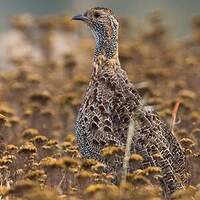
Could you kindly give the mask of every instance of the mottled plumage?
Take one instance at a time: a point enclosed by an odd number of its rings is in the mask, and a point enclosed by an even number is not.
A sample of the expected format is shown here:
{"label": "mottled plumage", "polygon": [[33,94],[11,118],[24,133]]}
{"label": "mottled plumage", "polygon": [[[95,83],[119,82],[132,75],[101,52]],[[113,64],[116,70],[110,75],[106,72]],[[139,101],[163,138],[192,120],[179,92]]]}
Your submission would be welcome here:
{"label": "mottled plumage", "polygon": [[[132,141],[131,149],[131,153],[139,153],[144,159],[140,167],[145,168],[151,166],[157,166],[161,168],[163,178],[161,181],[165,194],[167,195],[173,192],[177,189],[182,188],[187,184],[187,174],[186,159],[182,149],[177,140],[165,124],[154,111],[146,108],[136,88],[130,82],[125,71],[121,68],[118,57],[118,22],[110,9],[104,8],[93,8],[81,15],[75,16],[73,19],[84,21],[88,26],[94,35],[96,42],[96,46],[94,56],[93,70],[89,86],[78,114],[76,125],[76,131],[77,142],[81,153],[84,158],[89,158],[96,159],[107,164],[107,171],[118,171],[122,169],[123,161],[123,156],[117,156],[115,160],[110,161],[102,156],[101,150],[108,146],[113,146],[125,147],[130,120],[133,119],[137,125]],[[135,169],[131,165],[130,171]]]}

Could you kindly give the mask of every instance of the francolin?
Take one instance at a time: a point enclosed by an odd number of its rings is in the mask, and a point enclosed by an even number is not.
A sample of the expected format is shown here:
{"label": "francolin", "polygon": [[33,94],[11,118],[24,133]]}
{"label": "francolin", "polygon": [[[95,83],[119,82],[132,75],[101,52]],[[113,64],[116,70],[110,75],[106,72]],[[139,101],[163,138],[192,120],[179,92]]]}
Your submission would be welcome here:
{"label": "francolin", "polygon": [[[143,101],[136,88],[128,79],[126,72],[121,67],[118,55],[118,35],[119,23],[111,10],[106,8],[97,7],[91,9],[80,15],[74,16],[72,20],[81,20],[86,24],[92,32],[96,42],[96,46],[94,54],[93,67],[91,78],[87,91],[78,114],[75,130],[78,145],[83,158],[95,159],[105,164],[107,173],[113,171],[118,172],[122,171],[124,156],[118,154],[110,160],[102,155],[102,149],[109,146],[116,146],[122,148],[126,148],[127,137],[130,121],[133,120],[135,125],[134,134],[131,143],[131,153],[135,153],[140,154],[143,158],[140,168],[144,169],[151,166],[160,167],[162,177],[160,180],[164,193],[167,197],[173,192],[178,189],[184,188],[188,181],[186,158],[182,149],[175,136],[160,118],[156,112],[144,105]],[[132,171],[136,170],[132,165],[127,171]]]}

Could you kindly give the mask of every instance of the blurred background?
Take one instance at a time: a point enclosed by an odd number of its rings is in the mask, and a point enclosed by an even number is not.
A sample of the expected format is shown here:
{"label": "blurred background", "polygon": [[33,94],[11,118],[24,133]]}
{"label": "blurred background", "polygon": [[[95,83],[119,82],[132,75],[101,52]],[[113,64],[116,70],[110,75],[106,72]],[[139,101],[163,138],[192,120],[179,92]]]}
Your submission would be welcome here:
{"label": "blurred background", "polygon": [[[85,24],[71,20],[72,16],[83,12],[89,8],[97,6],[109,7],[113,10],[120,22],[119,45],[119,57],[122,68],[126,70],[130,81],[134,83],[143,98],[145,104],[153,106],[166,123],[173,128],[175,134],[182,145],[186,154],[190,160],[192,170],[191,183],[195,188],[184,192],[185,198],[180,198],[180,192],[174,200],[189,199],[192,195],[196,195],[195,200],[200,200],[200,193],[199,189],[200,183],[200,103],[199,99],[200,93],[200,0],[0,0],[0,171],[0,200],[2,190],[1,185],[5,186],[6,191],[13,188],[18,181],[28,180],[39,181],[42,188],[56,188],[56,195],[73,195],[79,199],[86,194],[85,190],[90,184],[102,182],[107,184],[113,182],[112,177],[108,177],[101,174],[102,165],[96,166],[89,164],[81,165],[91,172],[77,175],[77,169],[69,171],[69,176],[64,176],[60,161],[70,163],[72,157],[80,161],[79,149],[76,145],[74,126],[81,103],[91,77],[93,52],[95,47],[94,41]],[[136,184],[135,180],[138,180],[138,184],[133,193],[131,185],[131,199],[135,199],[137,195],[151,196],[137,199],[163,199],[157,189],[138,189],[142,184],[146,185],[146,175],[140,179],[131,175],[130,183]],[[42,193],[42,198],[34,197],[25,199],[43,199],[54,200],[58,198],[45,198]],[[34,195],[35,191],[31,192],[25,188],[25,195]],[[108,193],[106,189],[102,199],[117,199],[106,197]],[[177,119],[172,126],[172,118],[176,113]],[[62,157],[70,157],[69,162]],[[98,173],[98,176],[93,176],[92,172]],[[46,161],[41,166],[41,161],[46,159]],[[173,114],[176,107],[178,112]],[[96,198],[82,198],[94,200]]]}
{"label": "blurred background", "polygon": [[122,15],[131,16],[134,21],[143,21],[146,16],[151,12],[156,9],[160,9],[164,13],[166,22],[172,27],[173,36],[182,36],[186,35],[189,31],[190,27],[190,20],[192,16],[199,14],[200,10],[200,1],[198,0],[160,0],[103,0],[56,0],[43,0],[39,1],[31,0],[0,0],[0,31],[5,31],[8,27],[8,17],[12,15],[16,15],[20,13],[30,13],[34,15],[56,14],[61,13],[72,15],[77,12],[87,9],[94,6],[106,6],[111,8],[115,10],[118,15]]}

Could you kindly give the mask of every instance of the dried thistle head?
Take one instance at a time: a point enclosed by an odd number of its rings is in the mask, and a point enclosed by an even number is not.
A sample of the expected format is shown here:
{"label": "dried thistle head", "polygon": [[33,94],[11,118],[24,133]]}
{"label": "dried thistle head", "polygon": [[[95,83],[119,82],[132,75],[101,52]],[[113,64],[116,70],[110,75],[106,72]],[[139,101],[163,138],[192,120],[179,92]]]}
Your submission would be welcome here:
{"label": "dried thistle head", "polygon": [[128,173],[127,176],[127,180],[128,182],[133,184],[134,185],[150,185],[150,180],[144,176],[142,175],[138,175],[134,173]]}
{"label": "dried thistle head", "polygon": [[13,152],[18,150],[18,147],[13,144],[10,144],[6,145],[6,150],[10,152]]}
{"label": "dried thistle head", "polygon": [[74,81],[74,85],[75,84],[78,86],[87,85],[89,81],[87,77],[81,74],[76,76],[75,76],[73,80]]}
{"label": "dried thistle head", "polygon": [[37,129],[31,128],[27,128],[29,129],[25,129],[22,136],[23,138],[28,140],[38,135],[39,135],[39,131]]}
{"label": "dried thistle head", "polygon": [[30,154],[33,154],[37,152],[37,148],[35,147],[33,143],[29,142],[24,142],[26,143],[21,146],[20,147],[18,151],[18,153],[28,154],[26,153]]}
{"label": "dried thistle head", "polygon": [[45,90],[43,91],[42,91],[39,93],[40,92],[34,93],[30,96],[30,100],[34,102],[37,102],[43,105],[47,103],[51,98],[51,96],[49,92]]}
{"label": "dried thistle head", "polygon": [[98,161],[97,161],[93,159],[87,159],[83,160],[83,161],[81,165],[81,168],[86,170],[90,170],[92,166],[96,165]]}
{"label": "dried thistle head", "polygon": [[0,127],[3,123],[4,124],[7,122],[8,118],[2,114],[0,114]]}
{"label": "dried thistle head", "polygon": [[61,161],[66,168],[66,169],[71,168],[77,167],[76,168],[79,166],[79,160],[75,159],[76,158],[66,157],[67,156],[63,157],[62,156]]}
{"label": "dried thistle head", "polygon": [[6,156],[2,156],[0,160],[0,166],[7,166],[13,162],[16,158],[15,156],[11,155],[4,155]]}
{"label": "dried thistle head", "polygon": [[4,120],[8,119],[5,117],[10,117],[14,115],[15,113],[14,109],[9,105],[6,103],[1,102],[0,107],[0,112],[2,121],[4,117]]}
{"label": "dried thistle head", "polygon": [[129,161],[138,162],[142,162],[144,160],[142,156],[138,154],[132,154],[129,159]]}
{"label": "dried thistle head", "polygon": [[7,194],[8,195],[17,196],[21,196],[25,193],[27,193],[31,191],[35,186],[35,185],[32,181],[26,180],[22,180],[18,182],[17,182],[15,186],[10,189],[9,190]]}
{"label": "dried thistle head", "polygon": [[65,141],[71,143],[71,144],[74,143],[75,139],[75,137],[74,133],[70,132],[68,133],[67,134],[67,135],[65,139]]}
{"label": "dried thistle head", "polygon": [[50,139],[50,141],[49,139],[46,145],[49,146],[56,146],[58,143],[58,141],[54,139]]}
{"label": "dried thistle head", "polygon": [[10,117],[8,121],[11,125],[13,127],[19,126],[22,122],[22,120],[20,120],[20,118],[16,116],[11,116],[13,117]]}
{"label": "dried thistle head", "polygon": [[31,84],[39,84],[41,80],[41,76],[39,74],[35,74],[31,73],[32,74],[27,74],[27,81]]}
{"label": "dried thistle head", "polygon": [[41,111],[41,115],[45,117],[52,118],[55,116],[55,112],[53,110],[49,109],[42,109]]}
{"label": "dried thistle head", "polygon": [[92,169],[92,170],[97,173],[101,173],[105,171],[106,169],[106,165],[102,163],[98,162],[90,168]]}
{"label": "dried thistle head", "polygon": [[61,144],[61,148],[64,150],[68,149],[72,144],[69,142],[64,142]]}
{"label": "dried thistle head", "polygon": [[58,169],[63,168],[63,163],[61,159],[57,159],[50,157],[46,157],[44,158],[40,161],[40,165],[44,167],[44,168],[51,169],[56,169],[56,168]]}
{"label": "dried thistle head", "polygon": [[80,172],[76,174],[76,178],[79,180],[87,180],[85,179],[89,180],[87,179],[92,179],[96,177],[96,174],[93,173],[89,171],[83,170],[80,171]]}
{"label": "dried thistle head", "polygon": [[116,155],[124,155],[124,151],[125,152],[123,148],[114,146],[108,146],[110,147],[105,147],[105,148],[101,150],[101,154],[105,157],[110,157]]}
{"label": "dried thistle head", "polygon": [[73,157],[80,157],[79,154],[80,156],[79,151],[77,146],[70,145],[68,148],[64,149],[68,156]]}
{"label": "dried thistle head", "polygon": [[30,140],[30,141],[36,145],[40,145],[40,146],[45,144],[48,140],[49,139],[45,136],[41,135],[38,135],[36,136]]}
{"label": "dried thistle head", "polygon": [[105,198],[108,199],[109,196],[112,196],[114,200],[114,196],[115,198],[119,195],[119,191],[117,187],[118,186],[106,184],[92,184],[90,185],[85,189],[84,194],[88,196],[88,197],[92,197],[95,198],[94,194],[95,195],[97,195],[98,192],[98,196],[101,195]]}
{"label": "dried thistle head", "polygon": [[45,174],[44,170],[35,170],[33,171],[29,171],[27,175],[26,176],[27,178],[33,181],[35,181],[39,180],[45,176]]}
{"label": "dried thistle head", "polygon": [[195,143],[192,139],[188,138],[182,138],[180,141],[181,145],[186,149],[189,148],[190,149],[194,147],[195,145]]}
{"label": "dried thistle head", "polygon": [[155,167],[151,166],[153,167],[148,167],[144,169],[144,173],[147,175],[150,175],[161,174],[161,169],[159,167]]}

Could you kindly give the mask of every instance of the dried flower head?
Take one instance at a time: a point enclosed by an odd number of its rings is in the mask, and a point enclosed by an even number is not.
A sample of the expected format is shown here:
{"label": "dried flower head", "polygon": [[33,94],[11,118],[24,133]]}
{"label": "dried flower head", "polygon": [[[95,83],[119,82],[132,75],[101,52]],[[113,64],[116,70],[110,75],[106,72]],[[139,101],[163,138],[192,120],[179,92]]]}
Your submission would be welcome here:
{"label": "dried flower head", "polygon": [[45,173],[43,170],[37,170],[33,171],[29,171],[29,173],[25,176],[28,178],[33,181],[33,180],[37,180],[42,177],[44,177]]}
{"label": "dried flower head", "polygon": [[78,167],[79,163],[79,161],[77,159],[69,157],[64,157],[60,159],[60,160],[66,168],[74,167]]}
{"label": "dried flower head", "polygon": [[84,159],[81,165],[81,168],[86,170],[91,169],[92,166],[96,165],[98,161],[97,161],[93,159],[86,159],[85,161]]}
{"label": "dried flower head", "polygon": [[118,192],[119,192],[117,187],[113,185],[111,185],[105,184],[107,185],[101,184],[91,184],[93,185],[89,185],[85,190],[84,193],[87,195],[91,195],[101,191],[102,192],[106,193],[104,194],[109,193],[118,194]]}
{"label": "dried flower head", "polygon": [[0,166],[8,165],[12,163],[14,159],[15,161],[16,157],[12,155],[6,155],[4,156],[0,159]]}
{"label": "dried flower head", "polygon": [[142,156],[138,154],[132,154],[130,157],[129,161],[137,161],[142,162],[144,160]]}
{"label": "dried flower head", "polygon": [[29,142],[27,142],[19,148],[18,153],[21,153],[26,154],[27,153],[32,154],[37,152],[37,148],[35,147],[33,143]]}
{"label": "dried flower head", "polygon": [[18,147],[12,144],[8,144],[6,147],[6,150],[10,152],[18,150]]}
{"label": "dried flower head", "polygon": [[120,147],[112,146],[108,146],[110,147],[105,147],[105,148],[101,150],[101,152],[104,157],[108,157],[113,156],[116,154],[123,155],[124,153],[124,149]]}
{"label": "dried flower head", "polygon": [[63,163],[61,159],[58,159],[58,160],[54,158],[50,157],[46,157],[44,158],[40,161],[40,165],[46,168],[63,168]]}
{"label": "dried flower head", "polygon": [[23,134],[23,138],[26,139],[30,139],[38,135],[39,135],[39,131],[37,129],[31,128],[27,128],[29,129],[24,130]]}
{"label": "dried flower head", "polygon": [[30,99],[34,102],[38,102],[42,104],[46,104],[51,98],[51,96],[48,91],[44,90],[46,91],[42,91],[41,93],[35,93],[30,96]]}
{"label": "dried flower head", "polygon": [[36,136],[29,141],[33,142],[35,144],[40,145],[44,145],[48,140],[46,136],[40,135],[38,135]]}
{"label": "dried flower head", "polygon": [[195,146],[195,143],[192,139],[188,138],[182,138],[180,141],[181,145],[185,148],[191,148]]}
{"label": "dried flower head", "polygon": [[24,180],[20,181],[13,187],[8,191],[8,195],[20,196],[25,193],[27,193],[35,187],[35,184],[31,181],[27,180]]}

